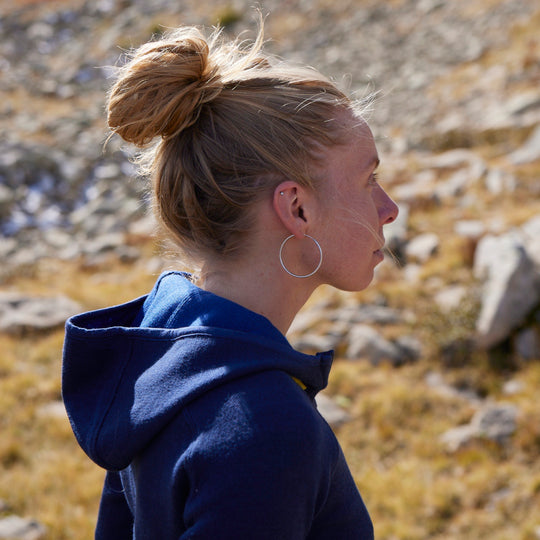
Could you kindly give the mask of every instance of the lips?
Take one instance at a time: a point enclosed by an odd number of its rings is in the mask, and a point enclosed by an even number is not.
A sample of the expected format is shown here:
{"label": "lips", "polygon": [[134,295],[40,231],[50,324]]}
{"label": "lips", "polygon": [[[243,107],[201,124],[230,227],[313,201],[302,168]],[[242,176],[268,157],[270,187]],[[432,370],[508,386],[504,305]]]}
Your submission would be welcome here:
{"label": "lips", "polygon": [[384,258],[384,249],[385,243],[383,239],[382,245],[381,243],[379,247],[379,248],[373,251],[373,254]]}

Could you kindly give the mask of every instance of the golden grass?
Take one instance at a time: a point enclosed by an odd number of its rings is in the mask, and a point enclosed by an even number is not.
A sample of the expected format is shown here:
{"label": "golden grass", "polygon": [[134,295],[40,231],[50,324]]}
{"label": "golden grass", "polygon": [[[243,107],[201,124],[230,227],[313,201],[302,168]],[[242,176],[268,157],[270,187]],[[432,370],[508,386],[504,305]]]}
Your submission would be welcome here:
{"label": "golden grass", "polygon": [[[442,313],[433,303],[434,282],[471,284],[472,244],[454,236],[452,225],[458,219],[502,220],[505,226],[520,225],[540,212],[538,193],[539,163],[512,167],[506,156],[527,138],[531,128],[505,130],[479,135],[459,133],[489,164],[509,171],[517,178],[517,190],[510,195],[488,195],[482,181],[467,187],[467,194],[476,197],[474,205],[440,204],[427,199],[417,203],[410,217],[409,233],[435,232],[442,238],[440,252],[424,265],[418,283],[405,282],[400,270],[388,263],[379,267],[373,288],[353,296],[322,286],[310,300],[338,307],[345,298],[366,302],[384,298],[391,307],[415,315],[398,327],[381,329],[386,333],[411,334],[421,339],[425,352],[417,363],[396,368],[337,359],[331,374],[328,393],[351,414],[352,420],[335,431],[373,519],[378,540],[537,540],[540,523],[540,410],[538,406],[540,362],[493,363],[487,355],[463,349],[445,357],[443,353],[449,338],[466,340],[473,331],[477,306],[473,298],[454,312]],[[67,419],[55,405],[61,398],[61,353],[64,333],[60,330],[22,338],[0,334],[0,498],[7,506],[7,512],[34,518],[48,527],[47,540],[92,539],[104,473],[87,458],[76,443]],[[0,287],[38,295],[63,294],[79,302],[83,309],[93,309],[126,301],[148,291],[157,276],[147,270],[146,262],[155,252],[154,246],[134,237],[129,240],[144,251],[140,262],[127,265],[112,258],[90,267],[83,261],[45,260],[5,277]],[[538,80],[540,10],[511,30],[511,40],[498,50],[489,51],[477,62],[458,66],[430,85],[430,94],[446,103],[458,101],[477,91],[483,93],[479,73],[505,65],[509,76],[504,81],[506,91],[519,90]],[[426,384],[426,375],[432,371],[443,372],[446,382],[496,401],[512,402],[519,408],[518,429],[505,448],[481,439],[452,454],[447,452],[438,438],[448,429],[469,422],[476,409],[466,399],[442,395]],[[21,88],[4,95],[14,108],[38,115],[44,123],[95,103],[94,96],[79,96],[65,100],[31,96]],[[287,31],[295,31],[306,22],[294,9],[285,17],[277,14],[268,19],[269,34],[287,40]],[[7,13],[22,2],[40,13],[69,3],[65,0],[22,0],[18,2],[0,0],[0,13]],[[162,29],[156,16],[117,45],[128,48]],[[404,169],[388,179],[390,186],[409,181],[422,165],[410,156]],[[466,14],[473,16],[497,4],[500,0],[469,1]],[[185,4],[203,20],[210,18],[206,4],[190,0]],[[517,394],[505,395],[504,383],[511,378],[523,384]],[[335,16],[340,16],[340,2],[324,1]],[[36,141],[49,142],[46,130],[31,135]],[[168,21],[170,26],[183,22],[176,15]],[[440,181],[452,171],[440,171]]]}
{"label": "golden grass", "polygon": [[2,349],[3,367],[0,379],[0,408],[2,435],[0,442],[0,499],[6,502],[9,512],[37,519],[48,527],[49,539],[90,538],[93,526],[101,484],[102,473],[88,461],[76,443],[66,416],[47,406],[60,400],[60,369],[63,332],[58,330],[52,334],[23,341],[3,336],[0,345]]}
{"label": "golden grass", "polygon": [[534,379],[519,399],[525,412],[520,418],[518,431],[507,449],[486,441],[478,441],[454,454],[448,454],[439,441],[439,435],[447,429],[470,419],[475,409],[463,399],[442,397],[425,385],[423,373],[427,365],[407,366],[398,370],[388,368],[376,369],[344,362],[336,364],[329,391],[346,395],[350,403],[349,409],[354,419],[337,431],[352,470],[374,519],[377,539],[468,538],[526,538],[538,523],[534,511],[540,502],[539,428],[540,412],[534,409],[534,383],[539,366],[531,365],[519,374],[525,380]]}
{"label": "golden grass", "polygon": [[[473,284],[471,247],[453,234],[448,208],[435,205],[416,210],[412,219],[418,232],[435,231],[442,239],[440,251],[424,265],[419,283],[405,283],[400,269],[390,262],[380,266],[373,286],[363,293],[346,294],[324,286],[317,290],[308,305],[323,303],[334,308],[346,301],[370,302],[384,298],[391,307],[413,316],[397,326],[380,328],[387,335],[413,334],[423,342],[423,357],[417,363],[396,368],[336,359],[327,391],[351,414],[352,420],[338,429],[337,434],[375,524],[377,538],[384,540],[459,539],[480,538],[533,540],[538,521],[534,513],[540,502],[540,416],[535,395],[540,384],[540,366],[537,362],[494,365],[485,354],[464,349],[449,353],[444,349],[450,339],[466,339],[473,334],[478,305],[473,295],[455,311],[441,312],[433,302],[433,291],[450,283]],[[60,377],[63,330],[48,333],[20,338],[0,335],[0,476],[0,500],[5,500],[10,512],[37,519],[48,527],[48,540],[92,539],[103,474],[77,446],[66,418],[49,407],[60,400]],[[126,301],[150,290],[157,276],[148,270],[148,260],[156,254],[155,246],[137,238],[130,239],[145,254],[138,263],[123,264],[112,257],[90,267],[85,261],[46,260],[6,277],[1,287],[37,295],[63,294],[79,302],[83,309],[93,309]],[[425,376],[432,370],[442,372],[447,382],[496,401],[514,402],[519,408],[518,429],[506,448],[480,439],[454,454],[447,453],[439,438],[447,429],[469,422],[476,410],[466,399],[441,395],[427,385]],[[536,199],[530,198],[512,212],[501,212],[519,226],[537,211]],[[522,383],[522,391],[510,396],[503,394],[504,383],[511,377]],[[532,166],[522,172],[532,178]]]}
{"label": "golden grass", "polygon": [[[454,313],[443,314],[434,309],[432,297],[420,287],[404,286],[397,269],[389,265],[378,276],[373,289],[352,296],[365,303],[382,294],[395,309],[414,310],[417,320],[403,324],[400,331],[420,336],[426,349],[423,359],[397,369],[384,364],[375,368],[364,362],[336,361],[327,391],[350,412],[352,420],[336,431],[375,524],[377,539],[392,540],[487,538],[532,540],[537,522],[534,511],[540,503],[540,412],[536,406],[536,394],[540,381],[540,364],[532,362],[513,372],[495,370],[486,357],[478,354],[465,362],[441,366],[439,352],[450,325],[454,335],[469,335],[475,312],[474,302]],[[104,472],[90,462],[76,444],[66,417],[49,405],[60,401],[62,330],[21,339],[0,334],[0,426],[3,432],[0,441],[0,499],[5,501],[10,512],[37,519],[48,527],[48,540],[92,539]],[[47,260],[4,282],[3,288],[38,294],[64,294],[80,302],[84,310],[126,301],[148,291],[157,276],[147,271],[145,259],[129,266],[112,258],[91,268],[82,263]],[[426,384],[426,374],[432,370],[443,371],[447,381],[498,401],[514,402],[520,409],[517,431],[506,449],[480,439],[454,454],[448,454],[438,438],[445,430],[470,421],[475,409],[466,399],[441,395]],[[436,262],[426,268],[429,275],[442,274],[449,265],[467,279],[467,264],[459,255],[459,245],[449,241]],[[325,302],[334,307],[350,296],[324,286],[317,291],[310,303]],[[506,397],[501,389],[509,376],[523,383],[522,392]],[[155,248],[141,245],[146,255],[151,256]]]}
{"label": "golden grass", "polygon": [[[0,500],[6,501],[8,512],[37,519],[47,527],[49,540],[80,539],[92,538],[104,473],[90,462],[76,443],[66,416],[50,405],[61,401],[61,355],[63,340],[63,329],[51,333],[21,338],[0,334],[0,426],[2,430],[0,441]],[[156,278],[136,265],[129,267],[111,260],[101,268],[85,269],[79,264],[47,260],[19,276],[13,276],[3,284],[5,289],[14,289],[31,294],[64,294],[80,302],[85,310],[121,302],[147,292]]]}

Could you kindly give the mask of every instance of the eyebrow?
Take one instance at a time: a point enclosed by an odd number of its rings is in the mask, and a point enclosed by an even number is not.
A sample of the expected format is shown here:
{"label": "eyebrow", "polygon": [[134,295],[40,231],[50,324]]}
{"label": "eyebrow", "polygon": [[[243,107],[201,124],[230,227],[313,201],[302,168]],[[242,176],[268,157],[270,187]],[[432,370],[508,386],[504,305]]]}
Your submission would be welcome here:
{"label": "eyebrow", "polygon": [[379,167],[380,163],[380,160],[378,156],[375,156],[371,161],[368,168],[371,169],[375,170]]}

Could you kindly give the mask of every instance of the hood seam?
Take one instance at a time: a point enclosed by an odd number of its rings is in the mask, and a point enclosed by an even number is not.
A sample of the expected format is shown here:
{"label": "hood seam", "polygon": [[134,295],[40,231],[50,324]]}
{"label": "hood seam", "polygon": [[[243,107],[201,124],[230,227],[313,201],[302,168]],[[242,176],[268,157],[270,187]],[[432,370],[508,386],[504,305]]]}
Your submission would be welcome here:
{"label": "hood seam", "polygon": [[127,366],[133,355],[133,343],[129,342],[129,354],[127,354],[122,366],[113,391],[111,397],[99,424],[93,435],[92,440],[93,453],[98,459],[104,463],[109,463],[109,460],[102,455],[98,447],[98,442],[104,424],[112,408],[118,394],[118,390],[124,377]]}

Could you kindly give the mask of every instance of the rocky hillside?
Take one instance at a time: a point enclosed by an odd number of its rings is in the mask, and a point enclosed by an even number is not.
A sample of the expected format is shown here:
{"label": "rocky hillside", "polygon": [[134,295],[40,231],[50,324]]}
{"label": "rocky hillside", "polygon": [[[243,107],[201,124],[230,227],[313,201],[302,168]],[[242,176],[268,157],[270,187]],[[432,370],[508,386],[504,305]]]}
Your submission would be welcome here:
{"label": "rocky hillside", "polygon": [[[540,141],[540,46],[538,38],[540,11],[531,0],[482,0],[446,2],[435,0],[299,2],[275,0],[263,3],[270,49],[286,58],[315,65],[360,95],[379,91],[371,119],[383,155],[385,183],[402,208],[400,221],[390,233],[390,243],[410,278],[438,249],[442,234],[457,236],[473,250],[468,262],[475,265],[474,278],[488,281],[479,322],[482,344],[489,347],[507,339],[512,329],[521,326],[538,304],[538,220],[531,219],[538,214]],[[72,259],[81,255],[92,258],[111,251],[126,259],[137,259],[140,254],[126,243],[125,233],[151,234],[152,222],[146,217],[144,198],[128,160],[129,152],[114,139],[105,147],[103,102],[110,76],[123,50],[163,30],[163,24],[224,24],[232,34],[255,27],[255,11],[246,0],[227,4],[214,3],[112,0],[67,2],[28,1],[16,3],[2,2],[0,57],[2,103],[0,117],[3,137],[0,143],[0,220],[2,273],[5,277],[45,256]],[[439,231],[415,223],[417,209],[431,205],[447,207],[445,226]],[[538,354],[538,346],[529,331],[527,356]],[[510,228],[525,226],[507,235]],[[502,258],[510,267],[500,268]],[[467,295],[466,288],[454,293]]]}
{"label": "rocky hillside", "polygon": [[[538,413],[523,381],[503,379],[540,361],[540,5],[533,0],[261,0],[269,49],[290,60],[313,65],[359,96],[378,93],[370,119],[382,159],[381,180],[400,206],[400,219],[386,233],[391,255],[378,269],[374,285],[362,295],[347,295],[324,289],[297,318],[289,337],[300,350],[336,348],[341,363],[321,406],[334,425],[350,425],[339,432],[354,472],[363,475],[361,464],[355,469],[359,427],[368,432],[388,402],[382,401],[369,413],[369,386],[351,380],[360,361],[381,371],[360,373],[374,388],[404,378],[388,391],[393,399],[409,404],[413,413],[395,423],[391,438],[386,417],[369,443],[381,453],[373,458],[381,481],[386,466],[382,453],[415,416],[426,392],[461,403],[460,407],[429,403],[419,412],[443,419],[445,428],[432,431],[441,452],[453,455],[479,440],[488,441],[487,452],[496,461],[515,454],[514,466],[528,465],[523,477],[469,503],[444,497],[441,507],[418,504],[436,513],[420,518],[435,523],[431,534],[413,528],[406,534],[381,524],[382,538],[475,538],[458,518],[467,504],[474,509],[496,507],[499,495],[523,493],[520,509],[532,507],[540,492]],[[129,162],[130,150],[113,137],[105,147],[104,96],[123,51],[170,27],[181,24],[223,25],[233,36],[244,30],[253,37],[257,17],[251,1],[139,0],[0,0],[0,278],[0,336],[30,336],[55,331],[70,313],[109,300],[78,289],[77,269],[97,268],[94,285],[119,263],[155,275],[163,266],[152,245],[153,221],[148,215],[144,187]],[[529,519],[526,532],[509,529],[494,538],[540,539],[540,523]],[[373,493],[375,512],[382,524],[396,522],[395,515]],[[36,297],[25,278],[47,283],[50,295]],[[0,467],[10,467],[11,446],[0,443]],[[66,276],[47,275],[47,260],[61,264]],[[415,376],[415,390],[395,390]],[[71,295],[55,295],[72,279]],[[10,373],[0,356],[0,381]],[[415,453],[428,456],[427,443],[419,443]],[[109,283],[125,282],[121,271]],[[529,473],[531,485],[519,492]],[[367,395],[361,405],[358,388]],[[12,516],[19,526],[32,526]]]}

